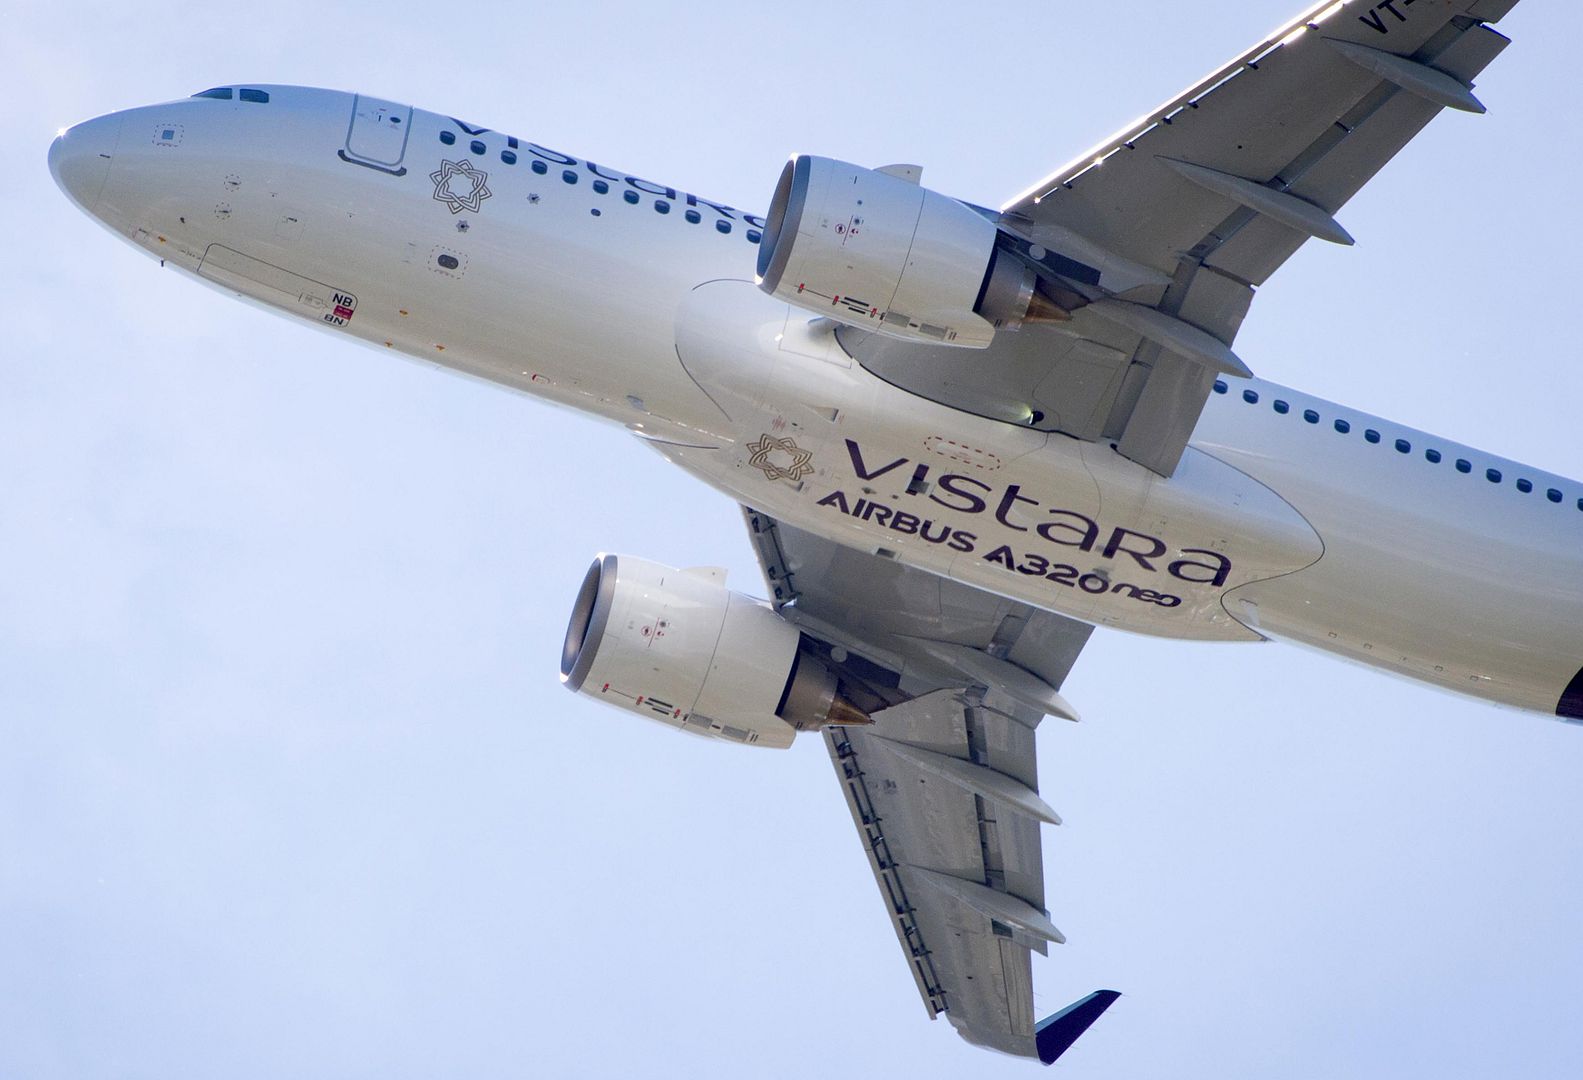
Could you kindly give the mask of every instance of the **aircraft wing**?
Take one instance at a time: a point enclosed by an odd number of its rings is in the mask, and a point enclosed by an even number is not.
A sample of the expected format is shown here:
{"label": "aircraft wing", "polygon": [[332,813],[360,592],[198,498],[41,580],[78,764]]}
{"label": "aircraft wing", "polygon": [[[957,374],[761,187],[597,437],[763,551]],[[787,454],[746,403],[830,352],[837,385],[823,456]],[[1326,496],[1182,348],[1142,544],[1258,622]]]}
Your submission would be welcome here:
{"label": "aircraft wing", "polygon": [[974,354],[851,333],[842,336],[859,360],[882,377],[945,404],[1087,439],[1116,441],[1120,452],[1165,476],[1173,472],[1218,373],[1249,374],[1230,348],[1258,287],[1309,239],[1353,243],[1334,214],[1443,108],[1482,113],[1470,83],[1509,42],[1486,24],[1504,17],[1517,0],[1350,0],[1321,3],[1178,96],[1019,195],[1001,209],[1001,227],[1024,240],[1020,254],[1035,261],[1075,298],[1091,301],[1063,325],[1028,325]]}
{"label": "aircraft wing", "polygon": [[829,652],[833,664],[872,690],[878,699],[872,727],[827,727],[825,735],[832,761],[908,964],[931,1018],[943,1012],[966,1040],[1002,1051],[1052,1061],[1117,995],[1105,990],[1036,1025],[1029,954],[1064,940],[1045,910],[1040,824],[1059,820],[1037,793],[1035,729],[1047,712],[1077,718],[1057,691],[1092,630],[1089,626],[822,539],[745,508],[749,531],[779,611]]}

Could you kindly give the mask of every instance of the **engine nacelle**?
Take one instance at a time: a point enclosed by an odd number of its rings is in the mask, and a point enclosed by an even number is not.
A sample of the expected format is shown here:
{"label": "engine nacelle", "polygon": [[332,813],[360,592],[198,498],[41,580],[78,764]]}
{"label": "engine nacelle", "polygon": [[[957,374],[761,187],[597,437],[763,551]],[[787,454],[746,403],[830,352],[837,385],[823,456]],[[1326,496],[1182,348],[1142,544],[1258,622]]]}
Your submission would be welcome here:
{"label": "engine nacelle", "polygon": [[767,293],[846,324],[907,340],[977,348],[988,347],[998,329],[1016,329],[1025,320],[1036,295],[1037,277],[1031,269],[997,247],[998,226],[964,204],[898,176],[823,157],[797,155],[783,169],[768,214],[757,261],[757,283]]}
{"label": "engine nacelle", "polygon": [[561,680],[568,688],[683,730],[742,743],[781,748],[789,746],[797,732],[834,724],[865,724],[869,718],[841,694],[839,680],[827,664],[803,648],[800,631],[768,606],[722,586],[708,572],[678,570],[638,558],[605,554],[595,560],[583,582],[568,625],[561,663]]}

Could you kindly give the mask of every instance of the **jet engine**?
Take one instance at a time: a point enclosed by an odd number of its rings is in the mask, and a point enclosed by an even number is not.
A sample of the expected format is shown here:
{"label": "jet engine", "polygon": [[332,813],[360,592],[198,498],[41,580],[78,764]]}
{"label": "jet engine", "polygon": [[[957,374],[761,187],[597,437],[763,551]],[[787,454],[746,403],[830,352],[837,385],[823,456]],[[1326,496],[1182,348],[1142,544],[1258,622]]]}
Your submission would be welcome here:
{"label": "jet engine", "polygon": [[683,730],[746,744],[785,748],[798,732],[830,725],[868,724],[870,719],[845,696],[838,674],[806,646],[798,629],[766,605],[723,587],[718,570],[679,570],[631,556],[604,554],[595,559],[579,591],[568,625],[561,662],[561,681],[570,689]]}
{"label": "jet engine", "polygon": [[817,156],[797,155],[784,167],[771,204],[758,256],[756,283],[767,293],[840,322],[901,339],[974,348],[988,347],[997,330],[1019,328],[1024,321],[1065,319],[1068,314],[1038,291],[1038,275],[998,243],[1001,233],[994,222],[963,203],[924,188],[908,177]]}

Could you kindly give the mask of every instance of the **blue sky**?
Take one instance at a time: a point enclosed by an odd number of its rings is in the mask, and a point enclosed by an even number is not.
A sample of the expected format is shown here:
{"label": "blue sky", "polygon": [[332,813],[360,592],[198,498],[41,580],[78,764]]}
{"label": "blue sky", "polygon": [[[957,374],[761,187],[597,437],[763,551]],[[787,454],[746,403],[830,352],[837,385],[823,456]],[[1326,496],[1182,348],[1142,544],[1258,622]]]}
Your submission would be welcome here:
{"label": "blue sky", "polygon": [[[31,4],[12,14],[0,50],[7,257],[0,395],[0,1077],[877,1076],[1033,1075],[1033,1065],[972,1050],[922,1012],[818,739],[777,754],[702,743],[568,695],[554,677],[566,611],[596,550],[728,567],[738,588],[760,590],[737,510],[616,430],[232,303],[113,241],[54,190],[43,159],[54,128],[103,112],[245,80],[339,86],[412,102],[750,208],[761,209],[788,152],[923,164],[930,187],[995,205],[1296,15],[1300,0],[1140,1],[1106,5],[913,4],[722,9],[608,5]],[[1082,1077],[1576,1077],[1583,1057],[1574,1003],[1583,989],[1582,730],[1450,697],[1290,647],[1184,645],[1099,632],[1064,688],[1086,721],[1040,729],[1042,791],[1067,822],[1045,836],[1049,908],[1071,941],[1034,966],[1041,1013],[1102,985],[1127,994],[1059,1068]],[[1444,115],[1342,213],[1356,249],[1307,247],[1263,289],[1236,347],[1258,374],[1566,475],[1583,475],[1582,376],[1573,326],[1583,214],[1569,190],[1582,162],[1567,110],[1583,12],[1527,0],[1501,26],[1516,42],[1479,83],[1489,116]]]}

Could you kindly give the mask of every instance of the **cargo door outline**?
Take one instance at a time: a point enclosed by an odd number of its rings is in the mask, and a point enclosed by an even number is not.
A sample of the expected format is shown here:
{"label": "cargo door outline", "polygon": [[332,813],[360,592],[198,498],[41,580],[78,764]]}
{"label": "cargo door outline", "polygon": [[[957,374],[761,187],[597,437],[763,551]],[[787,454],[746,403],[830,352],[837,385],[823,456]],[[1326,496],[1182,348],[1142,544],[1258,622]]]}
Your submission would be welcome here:
{"label": "cargo door outline", "polygon": [[405,175],[407,170],[402,163],[410,135],[412,107],[363,95],[355,95],[344,148],[337,152],[342,160],[399,176]]}

